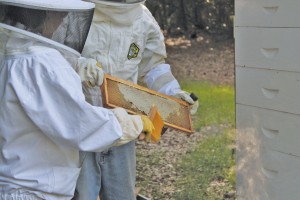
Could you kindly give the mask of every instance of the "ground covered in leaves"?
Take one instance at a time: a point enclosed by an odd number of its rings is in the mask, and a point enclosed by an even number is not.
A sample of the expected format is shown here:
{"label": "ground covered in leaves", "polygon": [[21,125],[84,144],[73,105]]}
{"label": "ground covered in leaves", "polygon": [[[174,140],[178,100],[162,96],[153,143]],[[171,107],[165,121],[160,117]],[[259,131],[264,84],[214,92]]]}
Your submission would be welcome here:
{"label": "ground covered in leaves", "polygon": [[182,80],[207,80],[219,84],[226,84],[233,85],[234,81],[234,46],[233,39],[217,40],[211,37],[205,36],[200,36],[195,39],[188,39],[184,37],[178,38],[169,38],[166,40],[168,57],[167,62],[171,65],[173,74],[177,79]]}
{"label": "ground covered in leaves", "polygon": [[[146,144],[142,142],[137,142],[137,188],[142,181],[149,180],[148,184],[140,190],[140,193],[151,199],[163,200],[172,199],[172,194],[182,189],[176,187],[174,183],[182,174],[176,170],[175,166],[182,156],[191,152],[204,135],[217,132],[216,127],[202,127],[200,132],[196,132],[192,135],[188,136],[183,133],[173,130],[169,130],[162,136],[161,141],[157,144]],[[233,40],[221,40],[217,41],[211,37],[205,36],[198,36],[196,39],[190,39],[185,37],[175,38],[170,38],[166,39],[168,57],[167,61],[172,67],[172,71],[175,77],[179,80],[190,80],[209,81],[219,84],[234,85],[234,49]],[[227,194],[230,200],[232,196],[226,191],[226,182],[212,183],[210,190],[219,190],[220,196],[226,198]]]}

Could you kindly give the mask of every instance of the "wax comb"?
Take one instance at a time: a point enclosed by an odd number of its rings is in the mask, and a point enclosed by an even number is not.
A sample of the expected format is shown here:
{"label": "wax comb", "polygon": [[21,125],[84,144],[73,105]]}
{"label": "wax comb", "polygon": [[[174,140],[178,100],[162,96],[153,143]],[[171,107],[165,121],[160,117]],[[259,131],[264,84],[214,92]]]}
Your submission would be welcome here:
{"label": "wax comb", "polygon": [[190,105],[186,102],[180,99],[165,95],[156,91],[141,86],[112,76],[107,74],[105,74],[103,83],[101,87],[102,99],[103,106],[107,108],[112,108],[121,107],[125,109],[130,113],[135,114],[144,114],[149,116],[150,110],[153,104],[156,106],[160,116],[163,121],[165,126],[180,130],[186,133],[193,133],[192,122],[190,112]]}

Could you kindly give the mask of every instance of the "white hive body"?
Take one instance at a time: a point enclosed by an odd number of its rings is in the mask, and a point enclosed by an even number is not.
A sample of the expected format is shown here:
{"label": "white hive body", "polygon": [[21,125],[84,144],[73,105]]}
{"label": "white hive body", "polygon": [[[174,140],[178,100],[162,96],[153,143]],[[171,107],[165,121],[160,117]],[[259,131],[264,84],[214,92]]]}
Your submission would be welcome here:
{"label": "white hive body", "polygon": [[300,96],[300,23],[297,19],[300,15],[299,10],[300,2],[293,0],[280,1],[242,0],[235,0],[235,25],[234,29],[235,39],[236,89],[236,117],[237,139],[237,156],[236,169],[237,181],[236,185],[237,191],[237,199],[247,199],[280,200],[284,199],[295,200],[300,199],[300,150],[299,146]]}

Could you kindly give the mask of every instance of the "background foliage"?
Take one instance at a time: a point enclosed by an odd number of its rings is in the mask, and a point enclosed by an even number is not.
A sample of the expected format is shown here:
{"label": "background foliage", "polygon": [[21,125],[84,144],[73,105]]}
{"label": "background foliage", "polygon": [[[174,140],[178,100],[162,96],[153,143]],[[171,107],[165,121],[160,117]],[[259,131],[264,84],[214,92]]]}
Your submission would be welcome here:
{"label": "background foliage", "polygon": [[196,35],[202,32],[206,32],[210,34],[221,36],[227,38],[233,38],[233,26],[234,4],[234,0],[147,0],[146,5],[152,13],[161,27],[165,32],[166,35],[173,36],[185,34],[193,38],[198,36]]}

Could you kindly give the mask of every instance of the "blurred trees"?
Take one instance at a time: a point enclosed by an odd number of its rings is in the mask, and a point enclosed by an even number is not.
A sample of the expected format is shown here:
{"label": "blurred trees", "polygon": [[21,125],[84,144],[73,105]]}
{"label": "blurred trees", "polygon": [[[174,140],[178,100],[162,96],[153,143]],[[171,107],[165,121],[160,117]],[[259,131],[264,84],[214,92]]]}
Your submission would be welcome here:
{"label": "blurred trees", "polygon": [[187,35],[191,37],[197,37],[197,34],[204,32],[211,34],[217,35],[228,38],[233,38],[233,26],[234,4],[234,0],[147,0],[146,5],[152,13],[161,27],[167,35],[173,36],[180,35]]}

